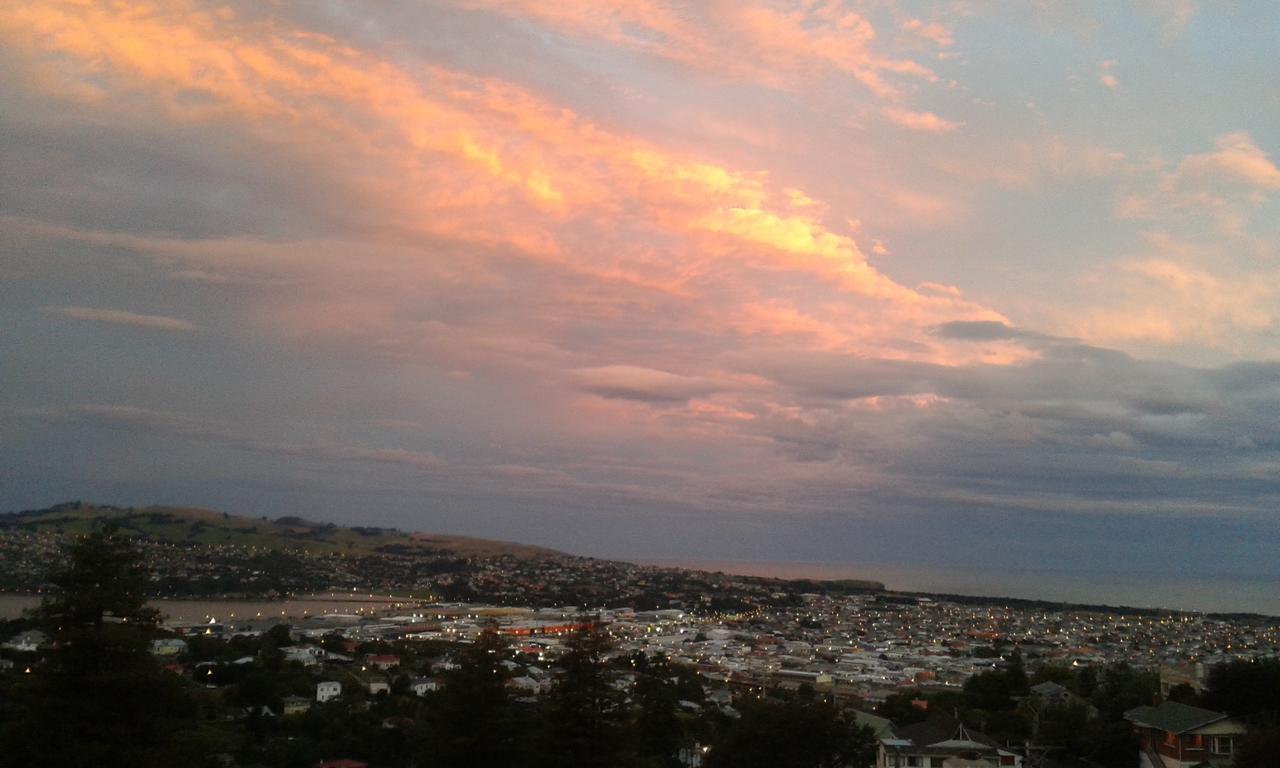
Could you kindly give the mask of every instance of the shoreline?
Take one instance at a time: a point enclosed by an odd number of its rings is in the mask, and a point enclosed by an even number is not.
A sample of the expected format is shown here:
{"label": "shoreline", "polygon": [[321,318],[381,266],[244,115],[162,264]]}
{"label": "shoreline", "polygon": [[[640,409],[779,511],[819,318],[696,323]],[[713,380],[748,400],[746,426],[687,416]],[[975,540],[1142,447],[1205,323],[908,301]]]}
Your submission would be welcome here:
{"label": "shoreline", "polygon": [[847,579],[872,580],[884,583],[888,594],[958,600],[1033,604],[1060,610],[1062,605],[1079,610],[1246,616],[1280,621],[1280,577],[1267,574],[1224,574],[1197,576],[1156,572],[1009,568],[920,567],[823,561],[653,559],[633,559],[637,565],[717,572],[733,575],[793,580],[836,581]]}

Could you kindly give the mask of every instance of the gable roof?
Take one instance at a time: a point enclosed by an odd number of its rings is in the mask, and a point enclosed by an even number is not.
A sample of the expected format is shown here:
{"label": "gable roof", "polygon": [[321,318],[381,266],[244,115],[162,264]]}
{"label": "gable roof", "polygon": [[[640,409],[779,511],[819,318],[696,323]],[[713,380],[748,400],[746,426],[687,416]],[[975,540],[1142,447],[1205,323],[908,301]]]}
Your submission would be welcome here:
{"label": "gable roof", "polygon": [[1179,734],[1200,728],[1227,718],[1227,714],[1175,702],[1165,702],[1157,706],[1140,706],[1125,712],[1125,718],[1136,725]]}
{"label": "gable roof", "polygon": [[1056,695],[1064,692],[1071,693],[1068,689],[1058,683],[1051,681],[1046,681],[1031,687],[1030,691],[1038,695]]}
{"label": "gable roof", "polygon": [[883,738],[892,737],[893,733],[893,724],[889,719],[885,718],[858,710],[853,711],[856,723],[861,726],[867,726],[873,730],[877,738]]}
{"label": "gable roof", "polygon": [[965,728],[958,719],[944,714],[935,714],[925,721],[893,728],[894,734],[898,739],[908,740],[918,747],[926,747],[960,740],[977,744],[985,748],[993,748],[997,746],[996,742],[982,733]]}

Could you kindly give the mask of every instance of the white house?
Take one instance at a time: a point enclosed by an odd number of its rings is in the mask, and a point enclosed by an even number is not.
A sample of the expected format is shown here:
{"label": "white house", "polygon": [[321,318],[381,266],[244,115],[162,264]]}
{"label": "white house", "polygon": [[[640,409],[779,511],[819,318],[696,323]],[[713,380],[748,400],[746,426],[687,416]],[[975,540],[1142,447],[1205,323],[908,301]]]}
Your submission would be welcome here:
{"label": "white house", "polygon": [[507,687],[524,694],[536,695],[542,692],[543,688],[543,683],[528,676],[511,677],[507,682]]}
{"label": "white house", "polygon": [[150,650],[153,655],[164,657],[181,655],[187,651],[187,645],[184,640],[176,638],[160,638],[152,640]]}
{"label": "white house", "polygon": [[25,652],[34,652],[48,643],[49,639],[46,634],[38,630],[32,630],[12,637],[8,642],[4,643],[3,647]]}
{"label": "white house", "polygon": [[437,691],[439,687],[437,679],[426,677],[420,677],[413,680],[411,687],[416,696],[424,696],[429,692]]}
{"label": "white house", "polygon": [[316,689],[316,700],[321,703],[329,701],[340,696],[342,689],[341,683],[336,681],[324,681],[317,684]]}
{"label": "white house", "polygon": [[287,646],[279,649],[284,654],[286,661],[294,661],[299,662],[307,666],[311,666],[319,664],[325,655],[325,651],[318,646],[308,645],[299,645],[295,646]]}
{"label": "white house", "polygon": [[891,734],[880,737],[876,768],[909,768],[938,766],[944,768],[1022,768],[1022,757],[1016,753],[998,747],[994,740],[978,732],[968,730],[959,721],[944,715],[936,715],[924,722],[893,728]]}

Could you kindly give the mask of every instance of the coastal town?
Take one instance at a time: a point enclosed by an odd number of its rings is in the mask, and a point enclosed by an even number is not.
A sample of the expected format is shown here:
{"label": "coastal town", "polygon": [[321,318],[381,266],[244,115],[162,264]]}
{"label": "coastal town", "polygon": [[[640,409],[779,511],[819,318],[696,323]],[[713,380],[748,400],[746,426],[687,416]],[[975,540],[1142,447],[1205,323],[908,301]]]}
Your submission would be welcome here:
{"label": "coastal town", "polygon": [[[422,698],[445,687],[460,652],[491,634],[503,640],[506,685],[516,700],[535,701],[553,691],[561,660],[576,634],[589,626],[609,636],[608,659],[624,662],[612,680],[621,692],[634,689],[637,673],[626,668],[626,659],[659,658],[689,674],[691,690],[677,704],[685,713],[738,719],[743,700],[805,696],[844,708],[876,734],[881,767],[893,766],[893,746],[909,751],[903,739],[921,723],[899,723],[891,710],[896,700],[927,714],[929,703],[948,693],[961,693],[975,676],[1019,667],[1097,673],[1119,664],[1156,673],[1164,701],[1179,687],[1201,694],[1214,667],[1236,660],[1276,659],[1280,648],[1280,629],[1274,622],[1233,620],[1199,615],[1047,610],[995,605],[965,605],[941,599],[874,594],[837,597],[803,592],[792,607],[759,605],[743,611],[522,606],[392,599],[361,605],[357,612],[326,612],[302,616],[214,615],[164,621],[150,651],[164,669],[210,689],[235,685],[247,669],[263,663],[260,643],[270,636],[282,662],[305,670],[308,690],[289,693],[261,711],[272,717],[292,717],[339,699],[366,704],[395,690]],[[48,638],[35,630],[15,634],[4,643],[0,668],[11,674],[48,650]],[[1071,765],[1075,763],[1034,762],[1038,754],[1031,742],[1012,743],[972,734],[968,740],[1001,759],[991,765]],[[1085,697],[1054,681],[1029,686],[1024,707],[1071,705],[1094,709]],[[369,600],[373,595],[330,592],[327,600]],[[783,594],[772,594],[764,602],[783,602]],[[688,764],[698,765],[695,743]],[[946,765],[903,761],[900,765]]]}
{"label": "coastal town", "polygon": [[[790,608],[757,608],[737,614],[666,609],[649,611],[427,602],[400,613],[409,603],[398,601],[379,611],[322,614],[289,619],[290,635],[298,641],[297,659],[312,665],[332,658],[307,650],[325,638],[339,637],[347,644],[470,643],[487,630],[509,638],[522,655],[554,662],[573,630],[587,621],[603,626],[616,642],[615,655],[659,654],[696,670],[708,684],[734,689],[796,688],[806,682],[824,695],[874,706],[903,691],[924,693],[961,688],[972,675],[1004,667],[1015,652],[1030,667],[1053,665],[1076,669],[1119,663],[1159,670],[1166,689],[1181,684],[1200,690],[1211,667],[1238,659],[1280,659],[1280,624],[1264,621],[1244,621],[1190,614],[1154,615],[1071,611],[1055,612],[1010,607],[962,605],[941,600],[873,595],[836,598],[804,593],[802,605]],[[210,616],[201,619],[165,623],[175,636],[254,637],[281,623],[277,618]]]}
{"label": "coastal town", "polygon": [[[553,696],[584,632],[598,635],[611,686],[630,702],[651,660],[661,660],[678,692],[673,710],[690,722],[735,722],[765,703],[804,701],[829,706],[874,738],[877,768],[950,765],[945,759],[967,755],[971,765],[1053,766],[1132,765],[1107,761],[1128,750],[1148,768],[1230,764],[1236,741],[1248,732],[1244,722],[1194,704],[1211,693],[1213,670],[1280,660],[1280,621],[1271,618],[894,592],[875,582],[792,581],[638,565],[545,552],[468,554],[408,551],[400,544],[354,553],[240,543],[174,542],[147,535],[128,539],[139,560],[139,584],[161,616],[148,647],[159,668],[217,696],[208,699],[208,717],[236,723],[251,715],[288,721],[320,707],[396,712],[395,696],[426,700],[450,687],[474,647],[492,647],[507,695],[530,708]],[[27,516],[0,528],[0,547],[11,589],[58,593],[47,572],[72,538]],[[0,651],[0,670],[10,681],[36,672],[57,643],[27,617],[12,617]],[[1112,746],[1056,744],[1053,722],[1069,714],[1079,732],[1121,734]],[[703,752],[721,744],[707,729],[691,728],[682,744],[682,765],[702,765]],[[245,709],[244,686],[265,668],[277,679]],[[1173,763],[1163,759],[1185,736],[1199,762]],[[1210,728],[1202,734],[1155,728],[1163,719]],[[1112,698],[1126,705],[1106,713]]]}

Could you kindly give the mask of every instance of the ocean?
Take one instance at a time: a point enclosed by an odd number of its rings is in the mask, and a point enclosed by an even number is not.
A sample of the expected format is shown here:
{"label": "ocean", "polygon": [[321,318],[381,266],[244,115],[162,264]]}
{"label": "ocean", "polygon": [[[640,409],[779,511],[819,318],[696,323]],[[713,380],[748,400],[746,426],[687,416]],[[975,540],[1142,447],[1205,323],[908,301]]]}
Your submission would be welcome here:
{"label": "ocean", "polygon": [[[1206,576],[1161,573],[1016,569],[956,569],[854,564],[849,563],[715,560],[644,560],[645,564],[779,578],[858,579],[881,581],[891,590],[1018,598],[1061,602],[1228,613],[1257,613],[1280,617],[1280,576],[1223,574]],[[165,600],[152,602],[170,619],[192,621],[235,618],[264,618],[271,615],[293,618],[326,613],[358,613],[382,612],[412,605],[384,597],[338,594],[279,601]],[[12,618],[41,601],[37,596],[0,593],[0,618]]]}
{"label": "ocean", "polygon": [[825,562],[738,561],[730,560],[645,560],[645,564],[779,578],[864,579],[883,582],[891,590],[1002,597],[1091,604],[1226,613],[1255,613],[1280,616],[1280,576],[1231,574],[1201,575],[1116,571],[1081,571],[989,568],[928,568]]}

